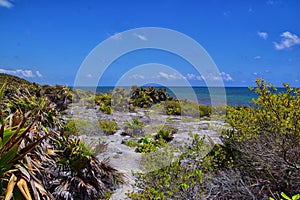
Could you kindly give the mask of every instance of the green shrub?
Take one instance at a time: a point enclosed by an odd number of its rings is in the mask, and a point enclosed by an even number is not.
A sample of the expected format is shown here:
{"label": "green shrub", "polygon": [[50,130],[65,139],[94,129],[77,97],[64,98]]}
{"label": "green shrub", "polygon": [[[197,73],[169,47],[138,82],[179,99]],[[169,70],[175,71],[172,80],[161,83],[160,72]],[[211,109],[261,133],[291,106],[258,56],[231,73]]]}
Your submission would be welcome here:
{"label": "green shrub", "polygon": [[118,123],[117,125],[116,121],[112,120],[113,121],[101,121],[99,122],[100,126],[103,131],[105,135],[111,135],[115,133],[119,128]]}
{"label": "green shrub", "polygon": [[132,86],[130,90],[130,103],[134,106],[142,108],[150,108],[152,105],[157,104],[161,102],[173,99],[166,91],[166,89],[162,88],[155,89],[154,87],[149,87],[145,88],[136,86]]}
{"label": "green shrub", "polygon": [[210,116],[211,112],[211,107],[202,105],[190,100],[185,99],[183,100],[173,100],[164,102],[164,109],[167,115],[179,115],[195,117],[199,117]]}
{"label": "green shrub", "polygon": [[143,136],[144,132],[143,126],[144,128],[144,123],[140,122],[138,119],[134,119],[130,121],[127,121],[124,127],[124,132],[129,135],[132,136]]}
{"label": "green shrub", "polygon": [[131,140],[125,142],[122,144],[126,144],[124,145],[131,147],[135,147],[139,145],[139,143],[135,141]]}
{"label": "green shrub", "polygon": [[106,114],[112,114],[113,110],[111,106],[112,99],[112,95],[110,93],[107,93],[103,94],[98,94],[95,96],[95,100],[96,106],[97,104],[100,108],[100,112],[101,111]]}
{"label": "green shrub", "polygon": [[173,139],[172,135],[176,133],[179,130],[175,128],[170,126],[163,126],[158,132],[155,136],[156,139],[162,139],[166,141],[167,142],[171,141]]}
{"label": "green shrub", "polygon": [[[283,84],[284,88],[283,92],[278,93],[276,88],[272,84],[266,83],[261,79],[256,80],[257,85],[255,89],[251,88],[258,95],[257,99],[253,100],[255,107],[228,108],[227,121],[233,128],[224,132],[224,142],[229,143],[232,148],[237,150],[242,153],[242,159],[237,164],[244,168],[246,168],[253,173],[247,173],[247,170],[243,170],[244,176],[249,178],[249,188],[253,193],[258,194],[264,188],[269,188],[269,191],[264,191],[268,196],[275,195],[279,198],[279,194],[283,191],[287,194],[293,194],[299,190],[300,186],[300,176],[299,178],[300,169],[300,89],[293,89],[287,84]],[[257,169],[254,174],[252,169]],[[255,183],[255,188],[250,185]],[[258,182],[255,180],[261,180]]]}
{"label": "green shrub", "polygon": [[87,120],[71,120],[67,122],[65,126],[65,133],[69,135],[79,135],[86,134],[87,132],[87,130],[89,126],[89,124]]}
{"label": "green shrub", "polygon": [[164,109],[167,115],[181,115],[181,109],[180,102],[177,100],[171,100],[173,101],[168,101],[164,102]]}
{"label": "green shrub", "polygon": [[[170,153],[166,153],[163,151],[154,151],[154,154],[149,157],[145,157],[146,161],[146,168],[149,173],[136,173],[136,185],[139,189],[138,192],[132,191],[127,194],[132,200],[149,199],[201,199],[203,191],[206,189],[206,185],[203,185],[205,181],[205,173],[210,167],[210,159],[201,160],[201,156],[203,152],[207,152],[207,147],[204,142],[204,139],[195,136],[193,144],[193,147],[187,149],[187,151],[182,153],[178,159],[174,158],[173,154],[174,150],[167,151]],[[153,159],[154,158],[160,157],[164,160],[168,160],[168,163],[161,161],[161,168],[151,161],[149,164],[149,159]],[[165,153],[169,158],[164,158]]]}
{"label": "green shrub", "polygon": [[148,139],[149,138],[142,138],[137,142],[139,143],[135,150],[135,152],[140,153],[148,153],[154,151],[156,151],[158,149],[159,143],[157,141]]}
{"label": "green shrub", "polygon": [[[222,138],[223,144],[216,144],[212,146],[205,143],[203,139],[195,137],[192,143],[181,156],[169,165],[146,174],[137,174],[136,186],[140,189],[136,192],[131,192],[127,195],[133,199],[254,199],[264,199],[271,197],[274,199],[284,199],[298,198],[300,183],[299,175],[300,167],[299,158],[300,150],[300,90],[290,88],[288,84],[284,84],[285,92],[278,93],[275,87],[259,79],[255,91],[259,97],[255,100],[253,100],[255,107],[248,107],[228,108],[227,122],[232,126],[222,132]],[[155,153],[159,151],[152,151]]]}

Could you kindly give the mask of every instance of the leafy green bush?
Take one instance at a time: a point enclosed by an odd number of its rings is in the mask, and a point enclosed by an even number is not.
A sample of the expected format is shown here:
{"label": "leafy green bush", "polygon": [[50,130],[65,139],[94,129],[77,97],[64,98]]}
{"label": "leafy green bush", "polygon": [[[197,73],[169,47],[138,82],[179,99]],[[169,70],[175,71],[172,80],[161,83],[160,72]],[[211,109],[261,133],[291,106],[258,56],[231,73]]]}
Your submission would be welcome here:
{"label": "leafy green bush", "polygon": [[109,135],[111,135],[115,133],[119,128],[118,123],[117,125],[116,121],[112,120],[113,121],[101,121],[99,122],[100,126],[104,133],[104,134]]}
{"label": "leafy green bush", "polygon": [[211,107],[202,105],[190,100],[185,99],[183,100],[173,100],[164,102],[164,109],[167,115],[179,115],[196,117],[200,117],[209,116],[211,113]]}
{"label": "leafy green bush", "polygon": [[135,152],[140,153],[150,153],[148,152],[156,151],[157,150],[159,145],[157,141],[153,140],[150,139],[145,137],[146,138],[141,138],[138,143],[139,143],[135,150]]}
{"label": "leafy green bush", "polygon": [[97,94],[95,97],[95,101],[96,105],[99,105],[100,107],[100,109],[103,113],[108,114],[112,114],[113,110],[111,106],[112,98],[111,94],[110,93],[107,93],[103,94]]}
{"label": "leafy green bush", "polygon": [[144,123],[140,122],[138,119],[134,119],[130,121],[127,121],[124,127],[124,132],[129,135],[132,136],[143,136],[144,132],[145,132],[143,128],[144,127]]}
{"label": "leafy green bush", "polygon": [[135,147],[139,145],[139,143],[135,141],[131,140],[125,142],[122,144],[126,144],[124,145],[131,147]]}
{"label": "leafy green bush", "polygon": [[170,126],[163,126],[158,132],[155,136],[156,139],[162,139],[166,141],[167,142],[171,141],[173,139],[172,135],[176,133],[179,130],[175,128]]}
{"label": "leafy green bush", "polygon": [[136,86],[132,86],[130,90],[130,103],[134,106],[142,108],[149,108],[154,104],[173,99],[166,91],[167,90],[163,88],[159,88],[157,89],[153,87],[149,87],[145,88]]}
{"label": "leafy green bush", "polygon": [[[300,176],[299,178],[300,169],[300,89],[293,89],[287,84],[283,84],[284,88],[284,92],[278,93],[276,88],[272,84],[266,83],[261,79],[256,80],[257,85],[255,89],[251,88],[258,96],[257,100],[253,100],[255,107],[241,107],[237,109],[233,108],[228,109],[227,121],[232,127],[232,129],[225,131],[223,137],[225,142],[242,154],[241,160],[236,164],[246,169],[248,169],[243,171],[243,175],[249,179],[249,190],[258,195],[265,187],[270,189],[263,192],[268,195],[279,198],[280,192],[284,192],[289,195],[299,192],[300,184]],[[255,183],[255,187],[251,185]],[[250,171],[253,173],[246,173]]]}
{"label": "leafy green bush", "polygon": [[[172,155],[168,154],[169,157],[164,159],[169,160],[169,164],[164,163],[162,168],[153,167],[154,170],[146,174],[142,173],[136,173],[135,175],[137,178],[136,183],[136,187],[139,188],[138,192],[131,191],[127,194],[130,198],[134,200],[147,199],[201,199],[205,190],[207,185],[204,185],[206,176],[204,172],[208,171],[210,168],[210,159],[206,159],[202,160],[203,152],[207,152],[207,148],[208,148],[203,139],[195,136],[192,147],[187,149],[187,151],[182,153],[179,158],[175,159]],[[148,170],[151,169],[151,165],[148,167],[149,162],[146,166]],[[165,154],[165,150],[160,153]],[[159,155],[155,154],[155,157],[160,156]],[[171,162],[170,158],[175,160]]]}
{"label": "leafy green bush", "polygon": [[173,101],[168,101],[164,102],[164,109],[167,115],[181,115],[181,109],[180,102],[177,100],[171,100]]}
{"label": "leafy green bush", "polygon": [[78,135],[87,134],[87,130],[89,126],[89,124],[87,120],[81,120],[77,119],[79,120],[71,120],[66,123],[65,128],[65,133],[69,135]]}

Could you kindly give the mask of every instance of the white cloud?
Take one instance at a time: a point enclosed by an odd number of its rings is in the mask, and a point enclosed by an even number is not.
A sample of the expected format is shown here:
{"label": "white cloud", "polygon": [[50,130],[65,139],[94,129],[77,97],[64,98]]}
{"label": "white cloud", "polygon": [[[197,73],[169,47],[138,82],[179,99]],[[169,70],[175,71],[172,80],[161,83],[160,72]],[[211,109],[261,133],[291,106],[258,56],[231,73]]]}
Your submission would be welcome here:
{"label": "white cloud", "polygon": [[148,38],[144,35],[139,34],[135,33],[134,32],[134,36],[135,36],[141,40],[146,41],[148,41]]}
{"label": "white cloud", "polygon": [[33,74],[32,70],[24,70],[20,69],[12,70],[0,69],[0,73],[4,73],[14,75],[20,76],[28,78],[39,77],[39,78],[43,76],[42,75],[39,71],[37,71],[34,73]]}
{"label": "white cloud", "polygon": [[274,45],[276,50],[280,50],[287,49],[293,46],[298,45],[300,44],[300,39],[296,34],[292,34],[291,32],[286,31],[281,34],[282,39],[281,39],[280,43],[274,42]]}
{"label": "white cloud", "polygon": [[158,78],[164,78],[170,80],[174,80],[178,79],[177,80],[183,79],[186,78],[181,75],[177,73],[168,74],[168,73],[163,72],[159,72]]}
{"label": "white cloud", "polygon": [[8,0],[0,0],[0,6],[4,7],[9,8],[13,7],[13,4]]}
{"label": "white cloud", "polygon": [[205,79],[201,76],[198,76],[194,74],[190,73],[187,74],[187,79],[190,80],[199,80],[200,81]]}
{"label": "white cloud", "polygon": [[233,79],[230,74],[224,73],[226,72],[221,72],[220,75],[223,80],[228,81],[233,81]]}
{"label": "white cloud", "polygon": [[209,74],[205,76],[201,76],[202,80],[207,80],[220,81],[222,79],[224,81],[233,81],[233,79],[230,74],[223,72],[219,73],[218,75],[214,74]]}
{"label": "white cloud", "polygon": [[256,72],[254,72],[253,75],[256,76],[259,74]]}
{"label": "white cloud", "polygon": [[258,60],[261,59],[261,56],[256,56],[252,59]]}
{"label": "white cloud", "polygon": [[259,32],[257,33],[259,37],[265,40],[268,38],[268,33],[266,32]]}
{"label": "white cloud", "polygon": [[145,76],[137,74],[133,74],[130,78],[135,79],[145,79]]}
{"label": "white cloud", "polygon": [[38,76],[40,78],[44,76],[38,71],[36,71],[37,78]]}

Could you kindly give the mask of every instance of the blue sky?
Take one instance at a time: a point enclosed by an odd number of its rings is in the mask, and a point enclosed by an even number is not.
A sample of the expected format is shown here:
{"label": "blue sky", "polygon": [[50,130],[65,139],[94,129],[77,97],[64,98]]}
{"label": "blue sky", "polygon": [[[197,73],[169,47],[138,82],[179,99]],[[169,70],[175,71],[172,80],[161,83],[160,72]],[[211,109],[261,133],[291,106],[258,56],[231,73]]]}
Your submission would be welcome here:
{"label": "blue sky", "polygon": [[[163,0],[93,0],[80,1],[62,0],[58,1],[18,0],[0,0],[0,72],[14,74],[42,84],[60,84],[73,85],[77,73],[83,61],[96,46],[110,37],[121,39],[121,33],[126,30],[143,27],[159,27],[171,29],[182,33],[194,39],[205,49],[214,61],[226,86],[248,86],[253,84],[256,77],[262,77],[278,86],[283,82],[290,83],[298,88],[300,84],[300,1],[284,0],[235,1]],[[168,52],[152,49],[147,49],[132,52],[121,57],[112,64],[101,78],[99,84],[104,85],[114,85],[133,67],[149,63],[158,63],[168,66],[178,72],[162,71],[157,71],[156,79],[146,80],[148,77],[143,74],[133,73],[127,84],[133,84],[140,79],[151,82],[162,79],[166,82],[178,83],[183,79],[188,81],[193,85],[205,85],[204,78],[185,60]],[[135,35],[142,40],[147,40],[147,35]],[[87,78],[94,74],[86,74]]]}

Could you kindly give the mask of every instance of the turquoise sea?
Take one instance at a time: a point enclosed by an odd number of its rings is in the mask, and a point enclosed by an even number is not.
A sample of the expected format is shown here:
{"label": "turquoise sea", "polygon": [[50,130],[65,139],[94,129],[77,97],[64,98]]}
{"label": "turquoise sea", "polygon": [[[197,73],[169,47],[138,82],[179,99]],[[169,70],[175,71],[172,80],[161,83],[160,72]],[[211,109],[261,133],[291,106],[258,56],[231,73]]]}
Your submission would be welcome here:
{"label": "turquoise sea", "polygon": [[[223,88],[211,88],[210,91],[214,93],[214,97],[219,98],[218,95],[220,96],[220,99],[225,98],[226,100],[227,105],[236,106],[243,106],[252,105],[250,101],[254,98],[257,98],[257,95],[252,91],[250,91],[248,87],[227,87]],[[211,94],[208,89],[207,87],[194,87],[190,88],[186,87],[165,87],[167,92],[173,97],[189,99],[191,100],[198,101],[198,103],[206,105],[211,105]],[[103,93],[112,92],[114,89],[114,87],[97,87],[96,93]],[[278,91],[283,91],[283,88],[279,88]],[[125,89],[129,89],[131,87],[124,87]],[[88,88],[80,88],[83,89],[87,89],[88,91]],[[160,86],[159,86],[161,88],[165,88]]]}

